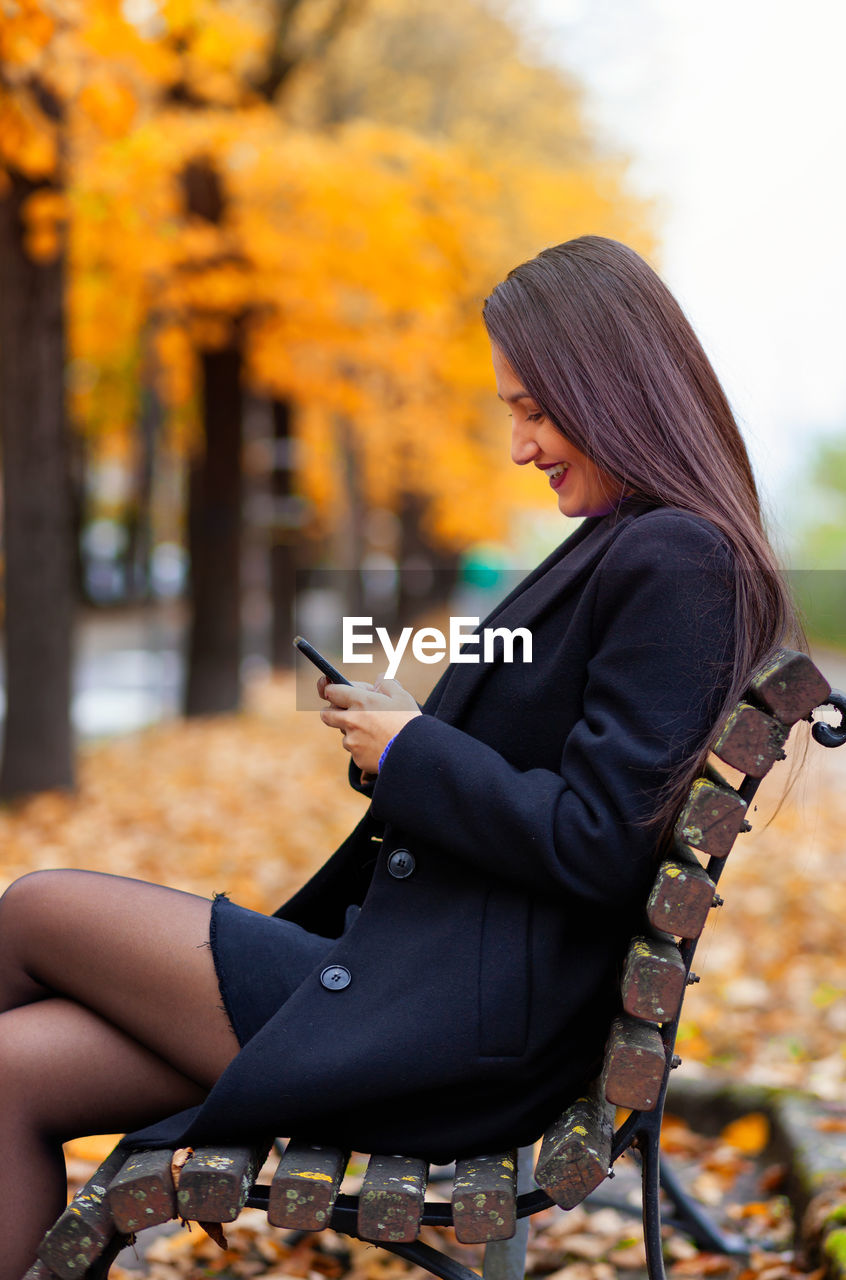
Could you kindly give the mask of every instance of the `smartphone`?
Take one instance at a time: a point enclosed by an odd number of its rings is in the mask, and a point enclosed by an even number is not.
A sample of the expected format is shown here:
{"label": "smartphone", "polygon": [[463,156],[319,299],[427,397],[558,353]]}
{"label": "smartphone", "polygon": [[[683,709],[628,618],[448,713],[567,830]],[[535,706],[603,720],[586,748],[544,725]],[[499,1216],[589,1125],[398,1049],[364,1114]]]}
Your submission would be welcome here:
{"label": "smartphone", "polygon": [[296,636],[293,641],[294,646],[310,660],[328,678],[331,683],[351,685],[351,681],[336,668],[313,646],[301,636]]}
{"label": "smartphone", "polygon": [[[331,683],[351,685],[351,681],[336,668],[313,646],[301,636],[296,636],[293,641],[294,646],[310,660],[323,674],[327,676]],[[377,775],[367,773],[362,769],[360,777],[361,784],[366,785],[375,781]]]}

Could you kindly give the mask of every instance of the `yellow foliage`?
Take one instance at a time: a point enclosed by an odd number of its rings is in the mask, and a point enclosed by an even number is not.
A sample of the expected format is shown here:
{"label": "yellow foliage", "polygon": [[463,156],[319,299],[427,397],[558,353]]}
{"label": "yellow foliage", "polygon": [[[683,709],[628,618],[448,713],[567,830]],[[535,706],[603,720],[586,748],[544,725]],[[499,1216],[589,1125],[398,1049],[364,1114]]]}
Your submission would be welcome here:
{"label": "yellow foliage", "polygon": [[55,28],[54,18],[36,0],[18,0],[16,4],[4,6],[3,19],[0,29],[0,61],[10,67],[23,67],[35,63],[52,38]]}
{"label": "yellow foliage", "polygon": [[212,351],[224,349],[232,340],[231,325],[224,319],[201,315],[196,315],[189,318],[187,334],[193,349],[200,351]]}
{"label": "yellow foliage", "polygon": [[45,264],[55,259],[63,245],[62,233],[67,216],[67,201],[64,193],[54,188],[42,187],[33,192],[23,203],[21,212],[24,225],[24,241],[27,253],[34,261]]}
{"label": "yellow foliage", "polygon": [[183,405],[191,398],[195,373],[195,359],[194,350],[184,329],[172,324],[163,326],[155,330],[153,340],[154,350],[159,363],[161,386],[170,404]]}
{"label": "yellow foliage", "polygon": [[[516,510],[541,498],[509,464],[506,426],[496,402],[480,311],[484,297],[511,265],[543,246],[590,229],[647,246],[642,210],[623,195],[620,168],[593,158],[574,85],[525,56],[505,23],[472,0],[374,0],[319,62],[286,85],[285,115],[255,91],[269,57],[277,12],[273,0],[159,0],[152,13],[129,20],[118,0],[22,0],[0,51],[10,49],[0,95],[0,163],[38,178],[56,174],[61,149],[69,159],[68,204],[43,199],[27,208],[26,249],[41,262],[56,254],[68,216],[70,403],[75,420],[89,438],[126,429],[135,417],[140,369],[151,370],[175,434],[189,440],[196,426],[197,352],[240,340],[249,390],[296,401],[302,442],[299,484],[312,503],[315,530],[332,528],[342,495],[335,457],[340,429],[356,458],[356,500],[397,507],[408,491],[424,499],[428,535],[447,545],[505,536]],[[223,200],[219,222],[188,215],[184,176],[188,165],[212,170]],[[298,8],[287,37],[294,58],[326,21],[327,5],[317,2]],[[44,84],[56,96],[61,125],[46,119],[33,91]],[[332,128],[318,128],[324,107],[335,114]]]}
{"label": "yellow foliage", "polygon": [[48,120],[39,109],[31,92],[26,88],[15,91],[0,86],[0,163],[35,180],[52,176],[56,171],[58,159],[58,133],[55,123]]}
{"label": "yellow foliage", "polygon": [[33,229],[25,235],[24,243],[27,254],[35,262],[45,265],[55,260],[62,248],[61,241],[54,228],[45,226]]}
{"label": "yellow foliage", "polygon": [[122,137],[132,124],[137,108],[137,100],[127,85],[106,74],[100,73],[90,78],[78,96],[77,104],[81,111],[108,137]]}
{"label": "yellow foliage", "polygon": [[53,188],[42,187],[31,194],[22,205],[21,213],[24,221],[32,227],[50,224],[66,220],[68,213],[68,203],[66,195],[63,191]]}

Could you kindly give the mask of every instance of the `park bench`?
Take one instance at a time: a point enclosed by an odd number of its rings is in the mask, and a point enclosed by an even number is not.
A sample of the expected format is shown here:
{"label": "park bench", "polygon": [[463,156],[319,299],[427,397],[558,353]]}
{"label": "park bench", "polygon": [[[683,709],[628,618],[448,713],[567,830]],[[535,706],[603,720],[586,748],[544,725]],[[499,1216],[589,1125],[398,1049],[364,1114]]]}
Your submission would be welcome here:
{"label": "park bench", "polygon": [[[610,1029],[602,1073],[583,1097],[576,1098],[543,1135],[532,1180],[530,1165],[534,1148],[485,1154],[456,1162],[450,1199],[426,1201],[428,1170],[423,1160],[396,1155],[372,1154],[357,1196],[340,1191],[349,1153],[296,1140],[287,1143],[269,1187],[254,1182],[274,1141],[270,1135],[262,1148],[197,1149],[183,1163],[175,1186],[171,1151],[112,1152],[45,1236],[25,1280],[102,1280],[118,1252],[137,1231],[178,1217],[206,1224],[234,1222],[244,1205],[265,1209],[271,1225],[299,1233],[328,1228],[382,1246],[444,1280],[475,1280],[475,1272],[418,1237],[422,1225],[452,1226],[459,1242],[485,1244],[484,1280],[518,1280],[523,1274],[529,1215],[556,1204],[570,1210],[603,1183],[624,1151],[634,1148],[641,1161],[643,1227],[649,1280],[663,1280],[661,1189],[673,1203],[676,1219],[699,1246],[723,1252],[744,1252],[743,1240],[722,1234],[681,1187],[666,1161],[659,1161],[659,1138],[669,1075],[679,1063],[674,1047],[685,987],[699,979],[690,971],[696,943],[712,908],[722,904],[715,888],[737,834],[749,828],[746,812],[762,778],[783,754],[790,728],[824,704],[840,712],[838,727],[815,721],[812,732],[817,741],[832,747],[846,742],[846,697],[832,689],[806,655],[783,649],[757,676],[723,728],[712,754],[744,778],[734,787],[711,765],[693,784],[676,823],[674,846],[661,862],[644,911],[643,929],[630,943],[621,984],[621,1008]],[[615,1132],[616,1108],[629,1112]]]}

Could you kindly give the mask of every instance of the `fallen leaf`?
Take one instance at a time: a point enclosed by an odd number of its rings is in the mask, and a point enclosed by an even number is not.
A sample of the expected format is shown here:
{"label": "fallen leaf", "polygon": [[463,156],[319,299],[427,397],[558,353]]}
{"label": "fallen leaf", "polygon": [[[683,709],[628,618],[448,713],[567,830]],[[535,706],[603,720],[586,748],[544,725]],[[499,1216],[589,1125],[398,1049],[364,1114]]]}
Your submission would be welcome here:
{"label": "fallen leaf", "polygon": [[586,1261],[576,1261],[565,1266],[547,1276],[544,1280],[595,1280],[595,1269]]}
{"label": "fallen leaf", "polygon": [[735,1262],[724,1255],[709,1253],[698,1253],[695,1257],[682,1259],[672,1265],[670,1272],[671,1277],[692,1277],[696,1280],[703,1276],[724,1274],[732,1272],[736,1267]]}
{"label": "fallen leaf", "polygon": [[575,1234],[566,1238],[563,1246],[567,1253],[579,1258],[591,1261],[600,1259],[607,1251],[609,1246],[609,1241],[598,1234],[588,1232],[581,1234]]}
{"label": "fallen leaf", "polygon": [[825,1132],[834,1132],[841,1133],[846,1132],[846,1117],[833,1117],[825,1117],[817,1120],[814,1126],[818,1131]]}
{"label": "fallen leaf", "polygon": [[752,1112],[739,1118],[725,1126],[720,1135],[722,1141],[744,1154],[753,1156],[761,1153],[767,1145],[770,1135],[770,1124],[767,1116],[761,1112]]}
{"label": "fallen leaf", "polygon": [[780,1190],[784,1187],[787,1176],[787,1167],[783,1164],[776,1164],[767,1167],[760,1176],[759,1183],[761,1190],[767,1193],[772,1193]]}
{"label": "fallen leaf", "polygon": [[182,1168],[195,1153],[191,1147],[178,1149],[174,1151],[171,1162],[171,1171],[175,1189],[178,1190],[181,1172]]}
{"label": "fallen leaf", "polygon": [[221,1249],[226,1250],[228,1246],[221,1224],[205,1222],[200,1221],[198,1224],[206,1233]]}
{"label": "fallen leaf", "polygon": [[646,1250],[642,1239],[637,1239],[616,1247],[608,1253],[608,1260],[612,1265],[621,1270],[641,1270],[646,1264]]}
{"label": "fallen leaf", "polygon": [[69,1141],[64,1148],[66,1157],[98,1165],[105,1159],[120,1140],[121,1134],[88,1136]]}

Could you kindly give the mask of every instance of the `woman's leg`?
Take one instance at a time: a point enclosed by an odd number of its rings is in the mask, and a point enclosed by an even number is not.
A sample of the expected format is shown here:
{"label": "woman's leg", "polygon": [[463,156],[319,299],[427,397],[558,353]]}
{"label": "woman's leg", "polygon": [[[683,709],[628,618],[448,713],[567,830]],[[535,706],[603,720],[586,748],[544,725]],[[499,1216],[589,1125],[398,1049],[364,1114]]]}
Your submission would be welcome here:
{"label": "woman's leg", "polygon": [[70,1001],[54,997],[0,1015],[0,1230],[0,1280],[19,1280],[34,1260],[37,1245],[66,1203],[66,1182],[62,1143],[68,1137],[101,1132],[123,1132],[202,1101],[206,1091],[94,1013]]}
{"label": "woman's leg", "polygon": [[239,1048],[223,1009],[208,941],[210,904],[203,898],[128,879],[83,871],[36,872],[13,884],[0,902],[0,1139],[0,1280],[18,1280],[33,1257],[38,1240],[65,1202],[60,1142],[78,1134],[129,1130],[200,1101]]}
{"label": "woman's leg", "polygon": [[209,1089],[239,1048],[223,1008],[209,945],[210,902],[204,898],[136,880],[87,871],[39,871],[14,882],[0,900],[0,1012],[58,994],[80,1003],[130,1035],[189,1078]]}

